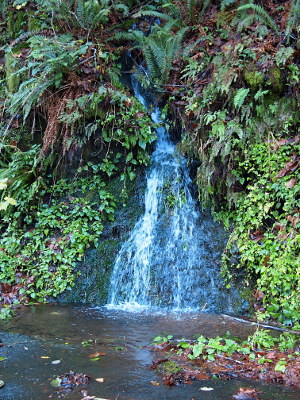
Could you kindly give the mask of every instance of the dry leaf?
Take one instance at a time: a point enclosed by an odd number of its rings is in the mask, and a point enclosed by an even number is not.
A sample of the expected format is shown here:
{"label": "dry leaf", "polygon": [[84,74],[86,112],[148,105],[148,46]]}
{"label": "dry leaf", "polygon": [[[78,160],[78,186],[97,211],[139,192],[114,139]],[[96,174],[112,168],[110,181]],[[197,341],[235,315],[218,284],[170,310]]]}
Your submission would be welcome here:
{"label": "dry leaf", "polygon": [[154,386],[159,386],[159,383],[155,381],[151,381],[151,384]]}
{"label": "dry leaf", "polygon": [[91,358],[94,358],[100,356],[104,356],[107,354],[102,352],[101,352],[98,352],[94,353],[88,356]]}
{"label": "dry leaf", "polygon": [[104,382],[104,378],[96,378],[95,380],[98,382],[103,383]]}
{"label": "dry leaf", "polygon": [[296,179],[293,178],[285,184],[286,188],[290,188],[294,187],[297,183]]}

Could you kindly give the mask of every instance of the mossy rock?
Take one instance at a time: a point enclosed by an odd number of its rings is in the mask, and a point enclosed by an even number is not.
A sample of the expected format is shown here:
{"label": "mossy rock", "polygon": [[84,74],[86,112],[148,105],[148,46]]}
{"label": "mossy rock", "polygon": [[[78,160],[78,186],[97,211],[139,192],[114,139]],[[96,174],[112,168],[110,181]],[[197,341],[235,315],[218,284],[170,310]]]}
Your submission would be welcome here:
{"label": "mossy rock", "polygon": [[167,362],[160,363],[158,367],[158,371],[166,375],[173,374],[174,374],[181,371],[182,368],[172,361],[165,361]]}
{"label": "mossy rock", "polygon": [[282,92],[283,88],[283,78],[281,72],[281,70],[277,67],[273,67],[268,71],[268,75],[267,84],[268,84],[272,87],[272,91],[278,92],[276,93]]}
{"label": "mossy rock", "polygon": [[264,74],[260,71],[258,69],[254,64],[250,64],[244,71],[244,78],[249,87],[253,89],[256,89],[264,83]]}

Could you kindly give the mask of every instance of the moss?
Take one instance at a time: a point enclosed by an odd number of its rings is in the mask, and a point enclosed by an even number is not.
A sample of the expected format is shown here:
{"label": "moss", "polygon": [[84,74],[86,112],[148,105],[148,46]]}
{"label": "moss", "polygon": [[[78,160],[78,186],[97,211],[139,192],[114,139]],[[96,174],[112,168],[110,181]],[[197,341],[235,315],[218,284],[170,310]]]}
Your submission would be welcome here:
{"label": "moss", "polygon": [[166,361],[166,362],[159,364],[158,368],[159,372],[160,372],[167,375],[170,374],[174,374],[180,371],[181,371],[181,367],[178,366],[175,362],[171,361]]}
{"label": "moss", "polygon": [[277,67],[272,67],[274,68],[270,68],[268,75],[267,84],[271,85],[272,91],[278,92],[282,92],[283,88],[283,81],[281,72],[279,68]]}
{"label": "moss", "polygon": [[6,84],[8,89],[11,93],[15,93],[17,90],[19,86],[20,82],[20,77],[14,73],[19,69],[18,61],[14,56],[15,50],[14,50],[11,52],[6,53],[5,61],[6,79]]}
{"label": "moss", "polygon": [[250,88],[256,89],[257,88],[264,83],[264,74],[258,70],[256,66],[254,64],[250,64],[244,71],[244,78]]}

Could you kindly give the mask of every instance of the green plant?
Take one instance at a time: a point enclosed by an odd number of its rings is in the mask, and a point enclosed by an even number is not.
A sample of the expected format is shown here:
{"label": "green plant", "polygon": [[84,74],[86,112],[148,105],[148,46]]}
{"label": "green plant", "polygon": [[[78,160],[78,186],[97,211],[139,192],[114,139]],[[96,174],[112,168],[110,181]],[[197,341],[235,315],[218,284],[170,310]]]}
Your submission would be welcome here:
{"label": "green plant", "polygon": [[11,307],[12,306],[5,306],[0,309],[0,320],[2,321],[10,319],[14,316],[14,312]]}
{"label": "green plant", "polygon": [[[14,284],[16,279],[24,286],[19,292],[26,298],[43,301],[49,296],[56,296],[64,290],[72,287],[75,277],[73,271],[78,261],[82,260],[86,247],[96,246],[103,229],[103,220],[108,219],[113,219],[115,204],[114,199],[105,189],[104,183],[94,177],[90,178],[97,187],[99,200],[94,202],[70,195],[66,196],[67,186],[63,182],[54,188],[50,204],[40,204],[35,210],[35,220],[31,214],[25,216],[22,228],[17,227],[16,213],[12,213],[10,221],[0,240],[3,250],[0,254],[0,281]],[[55,192],[60,195],[64,192],[64,200],[56,200]],[[16,270],[21,274],[21,278],[16,276]],[[82,180],[78,180],[78,185],[82,184]]]}
{"label": "green plant", "polygon": [[[289,324],[294,324],[298,318],[297,314],[299,309],[297,303],[299,283],[296,270],[299,266],[298,256],[299,252],[299,236],[297,230],[299,218],[297,203],[299,196],[299,189],[295,183],[299,178],[297,169],[292,171],[289,167],[293,165],[293,150],[297,155],[299,147],[298,143],[283,143],[275,150],[267,143],[256,145],[247,153],[246,160],[241,164],[248,173],[252,175],[251,182],[248,186],[248,193],[243,194],[236,204],[237,208],[234,214],[235,222],[235,227],[230,243],[237,243],[241,256],[238,267],[245,266],[250,274],[256,274],[258,287],[264,294],[263,300],[267,307],[267,311],[280,321]],[[277,142],[274,138],[274,147]]]}
{"label": "green plant", "polygon": [[286,369],[287,361],[286,362],[285,358],[283,358],[277,362],[274,368],[274,370],[280,372],[285,373]]}
{"label": "green plant", "polygon": [[144,35],[144,32],[137,30],[126,33],[115,34],[116,38],[121,39],[126,39],[138,43],[132,48],[141,48],[143,53],[146,65],[146,75],[149,79],[151,84],[161,85],[166,83],[172,68],[173,63],[183,50],[182,47],[182,43],[184,36],[188,29],[188,28],[182,28],[174,32],[171,30],[176,26],[177,22],[176,20],[171,20],[162,26],[154,25],[149,36]]}
{"label": "green plant", "polygon": [[160,335],[158,336],[153,339],[153,343],[157,344],[161,343],[165,343],[169,341],[173,338],[173,335],[162,336]]}
{"label": "green plant", "polygon": [[22,151],[16,147],[3,145],[2,148],[2,156],[0,160],[0,180],[5,183],[2,186],[2,215],[6,221],[13,211],[13,207],[8,206],[11,205],[17,206],[18,210],[16,215],[21,216],[22,212],[27,209],[31,204],[36,202],[37,198],[37,193],[46,186],[43,178],[41,169],[38,161],[38,157],[40,146],[36,145],[32,146],[32,148],[26,151]]}
{"label": "green plant", "polygon": [[[251,4],[246,4],[241,6],[237,8],[237,17],[235,17],[239,20],[238,27],[238,31],[241,31],[243,28],[248,27],[252,24],[255,19],[263,23],[267,26],[274,30],[277,35],[279,32],[276,24],[274,21],[268,14],[262,6],[250,3]],[[250,13],[244,13],[250,11]]]}
{"label": "green plant", "polygon": [[300,11],[300,1],[298,0],[292,0],[287,22],[285,35],[286,35],[288,42],[292,39],[298,39],[297,42],[298,48],[300,44],[299,41],[299,31]]}

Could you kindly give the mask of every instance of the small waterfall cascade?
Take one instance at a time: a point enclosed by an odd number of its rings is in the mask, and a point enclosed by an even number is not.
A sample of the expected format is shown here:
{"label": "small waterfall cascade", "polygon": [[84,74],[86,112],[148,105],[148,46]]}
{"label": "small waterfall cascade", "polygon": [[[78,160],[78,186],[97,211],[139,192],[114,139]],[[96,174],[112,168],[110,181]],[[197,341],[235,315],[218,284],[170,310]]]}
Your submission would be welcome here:
{"label": "small waterfall cascade", "polygon": [[[128,239],[122,246],[116,259],[111,278],[109,297],[109,306],[127,306],[133,305],[167,307],[174,309],[204,309],[211,312],[217,312],[228,310],[228,294],[219,276],[220,259],[224,244],[224,234],[219,237],[219,225],[203,216],[190,191],[191,181],[189,176],[185,158],[179,154],[162,123],[159,109],[157,107],[152,114],[153,122],[162,124],[157,128],[156,148],[151,157],[151,164],[147,173],[147,186],[145,194],[145,208],[144,213],[137,222]],[[135,93],[141,101],[146,102],[139,93]]]}

